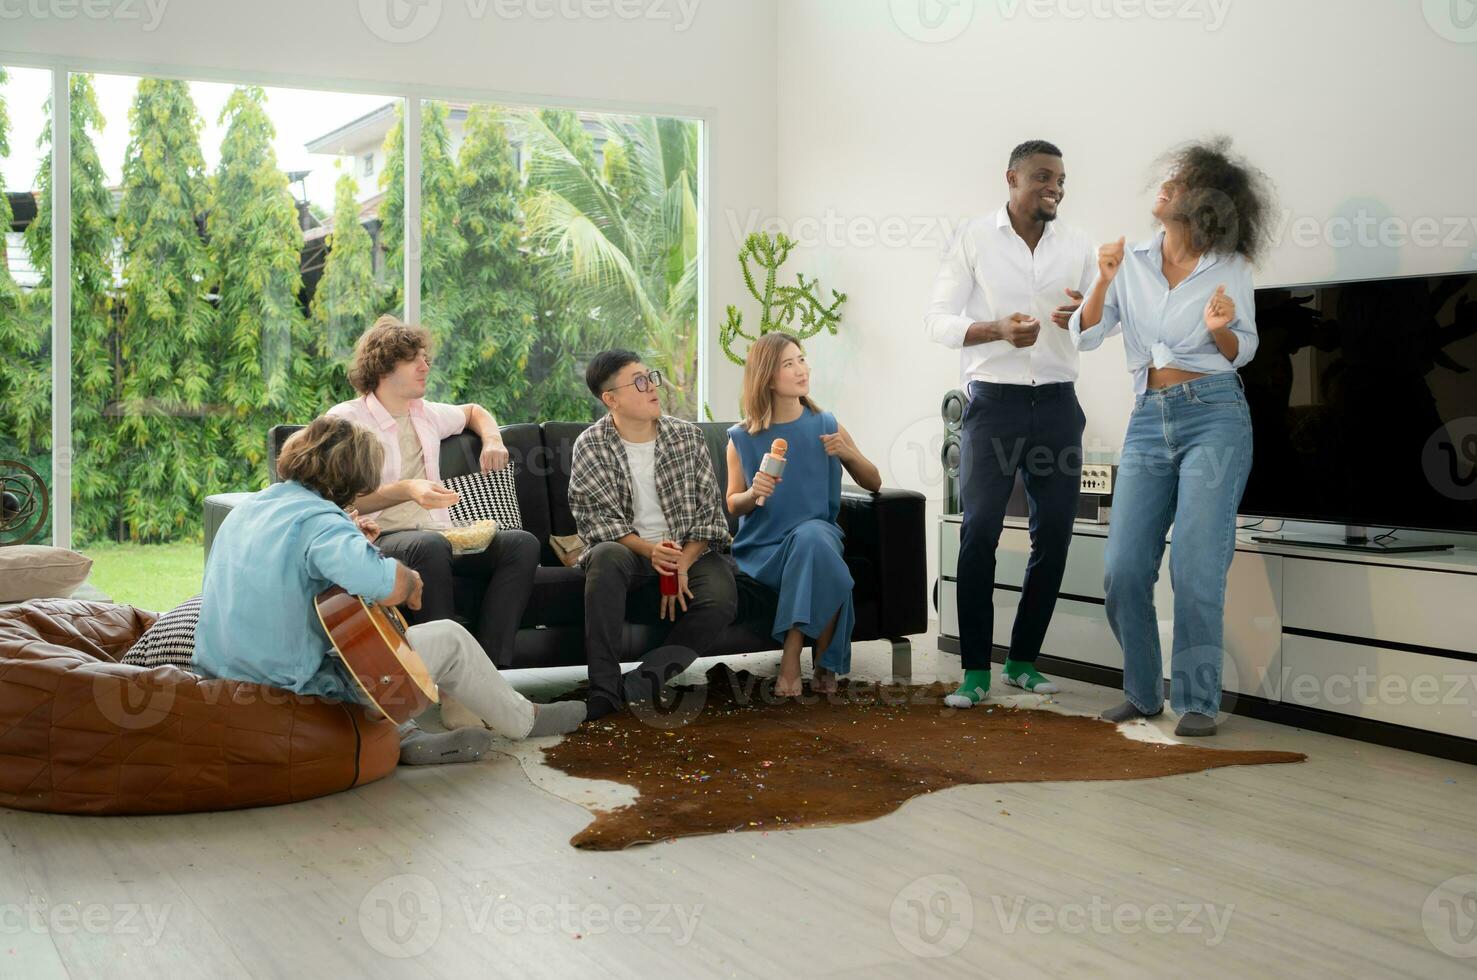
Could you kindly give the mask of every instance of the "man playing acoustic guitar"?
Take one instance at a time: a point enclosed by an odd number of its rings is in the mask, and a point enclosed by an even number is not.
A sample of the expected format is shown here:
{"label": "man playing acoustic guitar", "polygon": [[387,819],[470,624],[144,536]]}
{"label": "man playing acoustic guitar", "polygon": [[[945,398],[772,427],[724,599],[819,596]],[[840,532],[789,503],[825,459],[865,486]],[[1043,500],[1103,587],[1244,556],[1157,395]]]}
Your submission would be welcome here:
{"label": "man playing acoustic guitar", "polygon": [[[384,452],[375,434],[345,418],[322,416],[292,436],[283,447],[277,466],[282,479],[233,510],[219,529],[206,566],[194,657],[195,669],[206,676],[257,682],[301,694],[364,703],[366,699],[339,659],[330,655],[330,644],[315,609],[314,597],[334,585],[371,601],[420,608],[422,588],[421,576],[401,562],[382,555],[370,541],[377,531],[369,521],[364,528],[344,508],[379,485]],[[435,684],[497,733],[512,739],[571,732],[585,719],[585,704],[571,701],[536,706],[512,688],[469,633],[453,620],[439,620],[409,627],[408,644],[418,652]],[[491,733],[479,726],[438,734],[423,731],[412,721],[402,726],[401,763],[408,764],[463,762],[478,759],[491,746]]]}

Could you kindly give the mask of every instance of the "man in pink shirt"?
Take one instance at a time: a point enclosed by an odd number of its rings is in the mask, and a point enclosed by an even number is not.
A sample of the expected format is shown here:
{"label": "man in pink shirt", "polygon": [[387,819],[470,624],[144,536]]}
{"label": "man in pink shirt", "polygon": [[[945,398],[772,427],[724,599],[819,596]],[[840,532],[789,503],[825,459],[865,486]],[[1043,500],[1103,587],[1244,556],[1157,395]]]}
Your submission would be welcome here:
{"label": "man in pink shirt", "polygon": [[481,472],[503,469],[510,460],[495,419],[476,403],[457,406],[424,400],[431,365],[430,334],[424,327],[407,325],[389,315],[381,317],[357,342],[348,378],[361,397],[334,406],[328,414],[346,417],[375,432],[386,452],[379,488],[353,501],[363,523],[379,529],[378,549],[414,569],[424,581],[422,608],[406,614],[413,623],[455,618],[453,579],[475,579],[483,584],[481,603],[474,633],[494,662],[505,662],[530,596],[540,551],[538,540],[526,531],[500,528],[489,547],[481,554],[453,556],[447,539],[437,532],[417,530],[425,520],[446,520],[459,496],[439,482],[440,441],[469,429],[481,438]]}

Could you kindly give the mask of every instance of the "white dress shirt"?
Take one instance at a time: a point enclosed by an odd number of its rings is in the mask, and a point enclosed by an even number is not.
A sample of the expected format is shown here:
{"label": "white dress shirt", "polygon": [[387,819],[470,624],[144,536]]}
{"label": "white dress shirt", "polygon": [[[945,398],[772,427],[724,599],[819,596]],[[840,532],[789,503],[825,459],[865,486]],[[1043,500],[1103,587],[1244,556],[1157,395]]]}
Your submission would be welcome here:
{"label": "white dress shirt", "polygon": [[[1051,321],[1055,308],[1072,303],[1065,290],[1086,291],[1096,270],[1096,251],[1085,234],[1058,221],[1048,222],[1034,253],[1014,229],[1004,205],[993,217],[972,220],[960,231],[943,260],[925,319],[925,331],[931,340],[960,351],[962,387],[973,381],[1022,385],[1073,382],[1078,378],[1079,355],[1068,332]],[[972,323],[1002,319],[1019,312],[1036,317],[1041,323],[1038,339],[1031,347],[1018,348],[1003,340],[964,347],[965,335]]]}

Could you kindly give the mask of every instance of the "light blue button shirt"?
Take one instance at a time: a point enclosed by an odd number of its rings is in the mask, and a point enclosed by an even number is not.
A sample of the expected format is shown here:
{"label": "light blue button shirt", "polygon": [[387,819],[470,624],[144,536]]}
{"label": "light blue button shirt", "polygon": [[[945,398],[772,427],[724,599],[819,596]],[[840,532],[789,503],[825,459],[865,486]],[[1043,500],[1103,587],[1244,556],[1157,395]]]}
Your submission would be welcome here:
{"label": "light blue button shirt", "polygon": [[[1162,270],[1163,231],[1152,239],[1129,245],[1120,269],[1108,288],[1101,321],[1091,329],[1082,329],[1082,307],[1072,315],[1068,330],[1073,343],[1080,352],[1098,348],[1106,338],[1122,331],[1129,370],[1134,374],[1136,394],[1145,391],[1150,366],[1210,374],[1234,371],[1253,360],[1258,345],[1251,264],[1242,255],[1205,253],[1189,276],[1171,290]],[[1204,307],[1221,284],[1236,306],[1236,317],[1229,326],[1239,340],[1234,362],[1220,353],[1204,321]]]}
{"label": "light blue button shirt", "polygon": [[193,662],[204,676],[251,681],[299,693],[343,700],[359,700],[356,688],[328,652],[331,645],[314,608],[315,595],[335,584],[351,593],[379,601],[393,593],[397,562],[380,555],[343,510],[296,481],[271,485],[231,511],[216,534],[204,574],[202,603]]}

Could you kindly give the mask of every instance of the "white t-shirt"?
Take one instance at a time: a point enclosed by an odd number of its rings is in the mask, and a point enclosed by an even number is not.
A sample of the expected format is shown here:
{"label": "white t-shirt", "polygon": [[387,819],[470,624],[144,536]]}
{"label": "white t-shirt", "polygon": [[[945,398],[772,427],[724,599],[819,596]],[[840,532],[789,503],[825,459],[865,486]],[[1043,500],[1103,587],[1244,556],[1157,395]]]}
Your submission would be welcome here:
{"label": "white t-shirt", "polygon": [[633,443],[622,439],[631,473],[634,519],[634,530],[639,537],[650,543],[659,543],[669,537],[667,522],[659,500],[655,477],[656,441]]}

